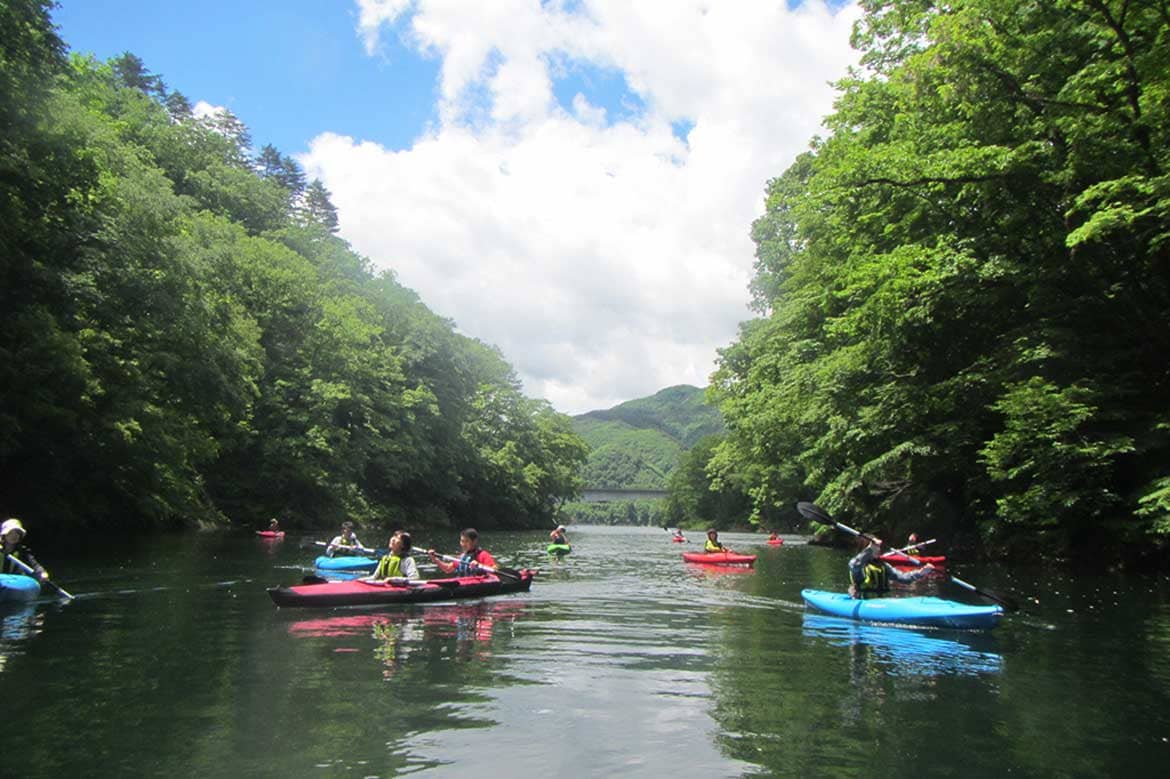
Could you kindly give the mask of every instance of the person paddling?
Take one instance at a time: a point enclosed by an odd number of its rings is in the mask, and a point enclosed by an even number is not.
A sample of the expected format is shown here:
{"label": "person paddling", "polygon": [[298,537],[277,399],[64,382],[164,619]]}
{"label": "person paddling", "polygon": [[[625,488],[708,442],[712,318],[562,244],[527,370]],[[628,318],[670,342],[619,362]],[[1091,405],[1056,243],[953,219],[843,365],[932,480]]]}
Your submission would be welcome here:
{"label": "person paddling", "polygon": [[495,568],[497,563],[489,552],[479,547],[479,533],[473,528],[467,528],[460,533],[460,545],[462,552],[458,562],[447,562],[442,560],[433,549],[427,550],[431,560],[441,570],[446,573],[454,573],[458,576],[468,576],[479,575],[485,573],[479,566],[485,566]]}
{"label": "person paddling", "polygon": [[281,533],[279,522],[276,518],[271,518],[268,526],[267,531],[273,533]]}
{"label": "person paddling", "polygon": [[3,560],[0,564],[0,572],[8,574],[20,574],[29,575],[27,571],[10,558],[14,558],[33,570],[33,577],[43,582],[48,579],[48,574],[43,567],[39,564],[29,548],[23,542],[27,532],[20,520],[15,518],[7,518],[0,526],[0,537],[2,541]]}
{"label": "person paddling", "polygon": [[568,543],[565,526],[559,524],[556,529],[550,533],[550,544],[568,545]]}
{"label": "person paddling", "polygon": [[732,553],[732,550],[721,543],[718,539],[718,531],[713,528],[707,529],[707,539],[704,545],[704,552],[709,553]]}
{"label": "person paddling", "polygon": [[848,562],[850,580],[849,593],[852,598],[861,599],[880,596],[888,592],[890,578],[906,583],[917,581],[934,570],[934,566],[929,563],[920,568],[904,572],[886,562],[880,560],[882,542],[881,538],[873,538],[871,543]]}
{"label": "person paddling", "polygon": [[686,541],[686,539],[681,528],[677,528],[674,534],[674,539],[680,541]]}
{"label": "person paddling", "polygon": [[382,557],[374,573],[367,577],[362,577],[361,581],[380,582],[395,578],[403,578],[414,580],[419,578],[418,568],[411,554],[412,550],[411,535],[403,531],[395,531],[388,541],[388,554]]}
{"label": "person paddling", "polygon": [[364,547],[358,539],[354,531],[354,526],[352,522],[344,521],[341,527],[341,533],[330,541],[326,549],[326,555],[330,557],[335,556],[338,551],[355,551],[364,549]]}

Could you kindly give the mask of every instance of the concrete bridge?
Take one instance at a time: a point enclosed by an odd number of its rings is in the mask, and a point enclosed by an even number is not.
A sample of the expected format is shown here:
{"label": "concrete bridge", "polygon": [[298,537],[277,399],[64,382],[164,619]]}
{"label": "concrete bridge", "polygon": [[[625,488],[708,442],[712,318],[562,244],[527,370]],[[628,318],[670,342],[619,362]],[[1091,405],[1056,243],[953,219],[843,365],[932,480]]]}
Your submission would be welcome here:
{"label": "concrete bridge", "polygon": [[634,489],[584,489],[581,501],[588,503],[599,503],[620,502],[642,500],[656,500],[665,499],[668,494],[666,490]]}

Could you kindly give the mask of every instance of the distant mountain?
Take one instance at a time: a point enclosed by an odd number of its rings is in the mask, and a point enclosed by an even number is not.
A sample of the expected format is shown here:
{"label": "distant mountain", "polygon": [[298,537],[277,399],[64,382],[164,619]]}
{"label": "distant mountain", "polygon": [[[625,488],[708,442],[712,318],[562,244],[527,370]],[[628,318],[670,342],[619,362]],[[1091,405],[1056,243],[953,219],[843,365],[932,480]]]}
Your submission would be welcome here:
{"label": "distant mountain", "polygon": [[705,391],[687,384],[665,388],[652,396],[626,402],[607,410],[593,411],[573,417],[573,427],[593,448],[583,474],[588,488],[666,489],[668,475],[678,463],[681,454],[707,435],[724,433],[725,428],[718,410],[704,403]]}

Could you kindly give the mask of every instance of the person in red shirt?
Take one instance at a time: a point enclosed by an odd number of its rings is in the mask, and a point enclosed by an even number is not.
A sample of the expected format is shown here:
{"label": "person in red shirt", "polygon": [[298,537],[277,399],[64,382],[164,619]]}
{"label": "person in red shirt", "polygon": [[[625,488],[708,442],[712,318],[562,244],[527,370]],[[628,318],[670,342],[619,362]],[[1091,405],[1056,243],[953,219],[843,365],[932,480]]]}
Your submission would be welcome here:
{"label": "person in red shirt", "polygon": [[462,550],[462,554],[457,562],[447,562],[442,560],[433,549],[427,551],[431,560],[438,568],[446,573],[453,573],[458,576],[472,576],[484,573],[483,567],[495,568],[497,563],[489,552],[479,547],[479,534],[474,528],[467,528],[460,533],[460,546]]}

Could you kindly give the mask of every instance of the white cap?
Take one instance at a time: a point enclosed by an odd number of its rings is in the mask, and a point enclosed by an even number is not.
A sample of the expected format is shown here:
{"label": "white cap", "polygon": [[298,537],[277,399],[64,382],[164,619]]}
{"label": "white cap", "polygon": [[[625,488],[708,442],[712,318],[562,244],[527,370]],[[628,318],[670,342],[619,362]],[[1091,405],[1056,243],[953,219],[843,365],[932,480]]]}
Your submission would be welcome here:
{"label": "white cap", "polygon": [[9,518],[0,525],[0,536],[6,535],[13,530],[18,530],[23,536],[27,532],[24,528],[20,520],[15,518]]}

